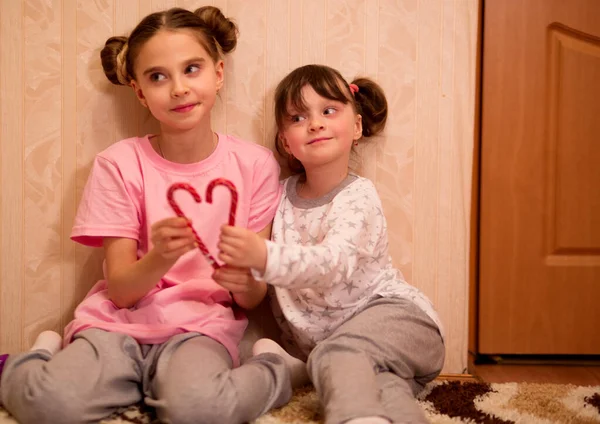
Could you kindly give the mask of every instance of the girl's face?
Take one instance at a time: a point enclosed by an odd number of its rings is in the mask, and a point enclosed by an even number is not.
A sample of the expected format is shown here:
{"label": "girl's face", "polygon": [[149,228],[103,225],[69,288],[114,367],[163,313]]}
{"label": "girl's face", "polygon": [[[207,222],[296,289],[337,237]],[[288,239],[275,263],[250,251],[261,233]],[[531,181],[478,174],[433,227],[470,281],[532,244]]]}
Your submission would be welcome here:
{"label": "girl's face", "polygon": [[288,116],[279,135],[287,152],[299,160],[307,171],[327,165],[329,167],[337,165],[341,168],[347,169],[351,150],[353,142],[362,136],[362,117],[355,112],[351,103],[346,104],[320,96],[309,84],[302,88],[302,97],[307,109],[303,111],[294,110],[293,106],[288,105]]}
{"label": "girl's face", "polygon": [[175,130],[183,131],[195,128],[198,124],[210,125],[210,113],[215,102],[217,93],[223,84],[223,61],[214,62],[199,41],[196,34],[187,30],[168,31],[164,30],[154,35],[140,50],[134,66],[135,78],[132,85],[139,100],[161,124]]}

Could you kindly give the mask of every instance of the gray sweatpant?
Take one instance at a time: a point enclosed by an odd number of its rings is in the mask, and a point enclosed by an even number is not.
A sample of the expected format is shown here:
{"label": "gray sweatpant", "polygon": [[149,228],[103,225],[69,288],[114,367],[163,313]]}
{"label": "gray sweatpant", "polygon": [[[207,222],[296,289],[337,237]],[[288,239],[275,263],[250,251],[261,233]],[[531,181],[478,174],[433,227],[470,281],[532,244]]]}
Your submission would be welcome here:
{"label": "gray sweatpant", "polygon": [[423,311],[411,302],[401,299],[379,298],[369,303],[365,309],[342,325],[327,339],[318,343],[308,357],[308,369],[310,377],[325,408],[325,423],[330,424],[339,424],[354,418],[373,416],[385,417],[395,423],[424,423],[428,422],[415,400],[415,395],[441,372],[445,356],[445,348],[437,326]]}
{"label": "gray sweatpant", "polygon": [[44,350],[37,350],[10,357],[2,375],[2,399],[5,407],[21,424],[36,423],[62,424],[98,422],[118,409],[143,400],[156,409],[158,417],[164,423],[202,423],[237,424],[254,419],[270,409],[287,403],[291,396],[290,378],[283,359],[278,355],[266,353],[252,358],[240,367],[232,369],[232,361],[228,352],[220,343],[196,333],[181,334],[160,345],[140,345],[130,336],[94,329],[89,329],[77,334],[73,343],[52,357]]}

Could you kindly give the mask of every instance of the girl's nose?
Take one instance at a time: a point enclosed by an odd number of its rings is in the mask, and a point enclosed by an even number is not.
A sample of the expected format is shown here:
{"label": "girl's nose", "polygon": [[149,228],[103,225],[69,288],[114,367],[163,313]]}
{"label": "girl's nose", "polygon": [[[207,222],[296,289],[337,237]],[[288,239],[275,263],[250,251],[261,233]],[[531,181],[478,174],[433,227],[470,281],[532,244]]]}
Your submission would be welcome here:
{"label": "girl's nose", "polygon": [[174,82],[172,90],[172,96],[176,98],[188,94],[190,90],[189,89],[183,82],[177,79],[178,80],[174,80]]}
{"label": "girl's nose", "polygon": [[310,118],[309,129],[311,131],[313,131],[322,130],[324,127],[323,121],[319,118],[321,117],[313,117],[315,118]]}

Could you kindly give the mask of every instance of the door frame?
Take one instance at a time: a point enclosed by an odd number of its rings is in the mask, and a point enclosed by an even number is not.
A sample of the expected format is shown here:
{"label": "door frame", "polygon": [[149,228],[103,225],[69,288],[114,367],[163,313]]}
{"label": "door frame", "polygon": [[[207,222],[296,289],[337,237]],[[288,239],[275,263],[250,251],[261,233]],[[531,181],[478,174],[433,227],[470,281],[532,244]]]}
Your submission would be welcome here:
{"label": "door frame", "polygon": [[476,62],[475,114],[474,123],[474,136],[472,170],[470,239],[469,254],[468,301],[468,357],[477,357],[479,349],[478,326],[479,308],[478,304],[479,284],[479,251],[480,229],[480,203],[481,177],[480,173],[481,153],[482,96],[483,50],[485,0],[479,0],[478,11]]}

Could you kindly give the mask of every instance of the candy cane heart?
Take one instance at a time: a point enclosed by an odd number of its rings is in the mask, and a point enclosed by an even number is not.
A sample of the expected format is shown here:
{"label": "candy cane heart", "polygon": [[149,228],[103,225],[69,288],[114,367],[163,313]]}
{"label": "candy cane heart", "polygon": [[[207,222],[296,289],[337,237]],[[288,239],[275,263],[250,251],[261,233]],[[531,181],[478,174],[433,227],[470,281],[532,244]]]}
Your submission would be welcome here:
{"label": "candy cane heart", "polygon": [[235,225],[235,219],[237,207],[238,199],[238,195],[237,190],[234,184],[230,181],[221,177],[210,182],[206,190],[206,200],[208,203],[212,203],[212,193],[215,187],[220,185],[224,186],[229,189],[231,196],[229,216],[228,224],[231,226]]}
{"label": "candy cane heart", "polygon": [[169,204],[177,216],[185,218],[194,235],[195,240],[198,245],[198,247],[207,260],[214,269],[219,269],[220,266],[215,259],[209,252],[206,246],[192,226],[190,222],[174,199],[174,192],[181,189],[186,191],[191,194],[194,199],[197,203],[201,203],[201,197],[192,186],[186,183],[175,183],[168,189],[167,196]]}

